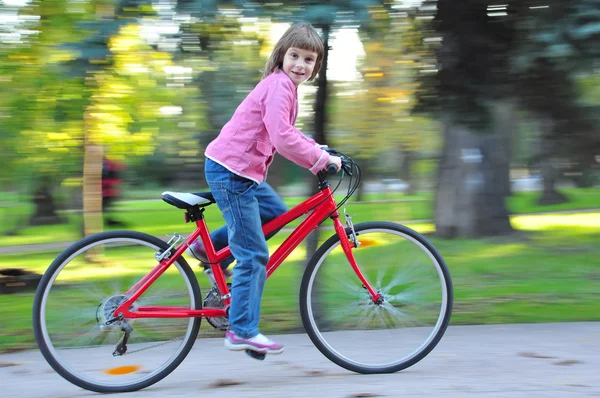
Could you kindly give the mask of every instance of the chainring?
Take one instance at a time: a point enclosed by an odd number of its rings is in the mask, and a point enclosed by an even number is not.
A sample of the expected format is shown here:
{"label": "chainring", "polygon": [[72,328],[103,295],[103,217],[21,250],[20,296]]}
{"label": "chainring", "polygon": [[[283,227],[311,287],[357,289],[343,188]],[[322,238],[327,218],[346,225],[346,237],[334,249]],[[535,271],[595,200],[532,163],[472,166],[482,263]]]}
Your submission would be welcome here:
{"label": "chainring", "polygon": [[[209,291],[204,300],[203,306],[206,307],[219,308],[223,308],[224,306],[221,299],[219,291],[214,287]],[[227,331],[229,328],[229,321],[227,317],[206,317],[208,323],[216,329],[223,331]],[[231,283],[228,283],[228,288],[231,289]]]}

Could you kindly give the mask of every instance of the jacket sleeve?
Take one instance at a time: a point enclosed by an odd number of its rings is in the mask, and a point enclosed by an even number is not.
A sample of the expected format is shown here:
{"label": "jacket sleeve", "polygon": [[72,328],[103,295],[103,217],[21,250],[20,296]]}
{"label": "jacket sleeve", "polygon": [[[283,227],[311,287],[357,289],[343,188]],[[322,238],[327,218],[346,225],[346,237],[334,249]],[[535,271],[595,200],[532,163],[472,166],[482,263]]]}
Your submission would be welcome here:
{"label": "jacket sleeve", "polygon": [[290,115],[296,100],[295,89],[292,82],[288,82],[277,79],[272,82],[266,90],[262,100],[262,118],[272,143],[277,151],[284,157],[301,166],[308,169],[314,174],[325,168],[329,159],[329,154],[325,151],[315,145],[315,141],[307,137],[299,130],[292,125],[290,121]]}

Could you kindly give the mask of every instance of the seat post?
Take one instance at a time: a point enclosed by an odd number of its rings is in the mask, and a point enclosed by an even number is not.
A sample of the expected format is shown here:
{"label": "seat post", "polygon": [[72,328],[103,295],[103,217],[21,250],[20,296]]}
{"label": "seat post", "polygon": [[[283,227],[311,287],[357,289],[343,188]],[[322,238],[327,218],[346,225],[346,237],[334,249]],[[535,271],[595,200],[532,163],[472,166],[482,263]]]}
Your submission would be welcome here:
{"label": "seat post", "polygon": [[205,209],[197,205],[196,205],[186,210],[185,217],[186,224],[187,223],[192,222],[195,222],[204,218],[203,214]]}

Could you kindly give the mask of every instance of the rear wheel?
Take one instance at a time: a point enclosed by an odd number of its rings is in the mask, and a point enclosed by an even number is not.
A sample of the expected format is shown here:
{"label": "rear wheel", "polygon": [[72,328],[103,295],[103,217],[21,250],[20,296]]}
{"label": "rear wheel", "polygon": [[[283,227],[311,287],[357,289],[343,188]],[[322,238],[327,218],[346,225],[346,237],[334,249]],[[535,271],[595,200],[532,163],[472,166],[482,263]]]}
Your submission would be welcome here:
{"label": "rear wheel", "polygon": [[[116,319],[112,313],[126,298],[126,293],[132,286],[158,264],[153,254],[169,248],[165,242],[153,236],[133,231],[112,231],[93,235],[75,243],[56,258],[39,283],[34,300],[33,315],[33,328],[39,348],[50,365],[67,380],[83,388],[98,392],[122,392],[138,390],[155,383],[165,377],[178,366],[192,348],[200,326],[200,318],[164,318]],[[184,259],[180,258],[151,285],[133,305],[134,310],[137,306],[181,306],[192,309],[201,309],[201,294],[194,274]]]}
{"label": "rear wheel", "polygon": [[373,289],[380,293],[384,300],[375,304],[347,260],[337,235],[332,236],[316,251],[305,270],[300,291],[300,306],[303,325],[314,344],[324,355],[335,363],[349,370],[361,373],[386,373],[399,371],[412,365],[425,357],[437,344],[446,330],[451,314],[453,299],[453,290],[449,272],[441,256],[425,238],[413,230],[397,224],[385,222],[372,222],[355,225],[359,247],[353,249],[353,254],[360,269]]}

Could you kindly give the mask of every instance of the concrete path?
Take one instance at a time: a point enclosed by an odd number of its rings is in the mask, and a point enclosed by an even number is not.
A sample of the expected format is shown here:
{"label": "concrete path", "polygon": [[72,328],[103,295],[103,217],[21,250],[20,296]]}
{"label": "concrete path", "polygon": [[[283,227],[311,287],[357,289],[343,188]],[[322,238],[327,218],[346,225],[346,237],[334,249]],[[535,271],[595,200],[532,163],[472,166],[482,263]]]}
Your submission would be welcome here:
{"label": "concrete path", "polygon": [[[346,371],[326,359],[304,334],[273,336],[287,346],[284,355],[267,357],[263,363],[250,358],[243,353],[226,351],[223,347],[221,339],[199,339],[191,352],[179,368],[160,382],[144,390],[126,394],[115,394],[110,397],[261,397],[315,397],[319,398],[396,397],[600,397],[600,323],[561,323],[555,324],[498,325],[488,326],[451,326],[437,348],[418,364],[401,372],[384,375],[361,375]],[[37,351],[0,355],[0,396],[5,398],[52,397],[87,397],[100,395],[73,386],[54,372]]]}

